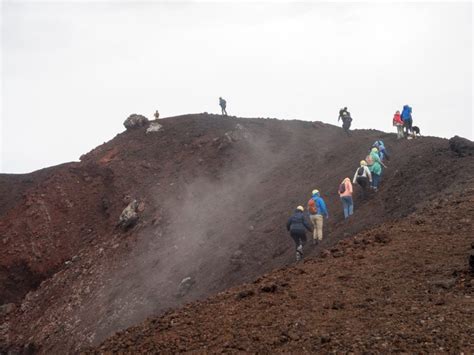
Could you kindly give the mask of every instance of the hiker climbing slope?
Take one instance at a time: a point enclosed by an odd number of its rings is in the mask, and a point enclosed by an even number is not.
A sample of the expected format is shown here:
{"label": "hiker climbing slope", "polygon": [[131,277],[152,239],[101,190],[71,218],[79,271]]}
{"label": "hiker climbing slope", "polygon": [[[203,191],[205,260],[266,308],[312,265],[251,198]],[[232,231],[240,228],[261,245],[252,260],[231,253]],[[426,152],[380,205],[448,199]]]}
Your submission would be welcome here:
{"label": "hiker climbing slope", "polygon": [[226,100],[221,97],[219,97],[219,104],[221,108],[221,114],[227,116],[226,105]]}
{"label": "hiker climbing slope", "polygon": [[296,248],[296,261],[302,260],[303,256],[303,247],[307,240],[306,237],[306,230],[312,232],[311,228],[305,218],[304,213],[304,209],[302,206],[298,206],[295,211],[293,215],[289,218],[286,225],[287,229],[290,233],[291,238],[294,240]]}
{"label": "hiker climbing slope", "polygon": [[374,147],[373,147],[369,155],[367,156],[366,161],[369,167],[369,169],[372,175],[372,185],[371,187],[375,190],[373,191],[377,191],[379,186],[381,174],[382,174],[382,166],[386,167],[381,160],[378,153],[378,148]]}
{"label": "hiker climbing slope", "polygon": [[360,166],[356,171],[354,175],[353,181],[354,185],[356,183],[361,187],[362,195],[363,198],[366,197],[367,192],[372,182],[372,175],[370,171],[367,166],[367,164],[365,160],[360,161]]}
{"label": "hiker climbing slope", "polygon": [[345,107],[339,111],[338,123],[341,119],[343,123],[342,127],[344,131],[345,131],[347,135],[350,135],[349,130],[351,125],[352,119],[352,118],[346,107]]}
{"label": "hiker climbing slope", "polygon": [[346,219],[353,214],[353,201],[352,197],[353,189],[352,184],[349,178],[347,176],[340,184],[338,192],[343,206],[344,218]]}
{"label": "hiker climbing slope", "polygon": [[323,239],[323,217],[328,218],[328,213],[326,205],[324,201],[320,196],[320,192],[316,189],[312,191],[312,196],[308,202],[308,209],[310,220],[313,226],[313,244],[315,245]]}

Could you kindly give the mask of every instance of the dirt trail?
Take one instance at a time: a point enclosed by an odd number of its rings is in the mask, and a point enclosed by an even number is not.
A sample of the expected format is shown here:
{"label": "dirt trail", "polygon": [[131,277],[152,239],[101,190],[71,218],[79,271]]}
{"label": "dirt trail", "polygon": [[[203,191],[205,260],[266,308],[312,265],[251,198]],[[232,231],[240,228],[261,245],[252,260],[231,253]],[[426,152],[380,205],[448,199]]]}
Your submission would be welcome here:
{"label": "dirt trail", "polygon": [[[474,171],[472,156],[461,157],[449,149],[448,140],[430,137],[409,141],[397,141],[395,135],[371,130],[356,130],[349,138],[337,127],[319,122],[283,121],[268,119],[225,118],[203,114],[160,119],[163,129],[146,135],[145,128],[124,132],[80,158],[82,162],[60,165],[43,172],[17,176],[0,175],[0,179],[16,188],[2,187],[2,209],[0,215],[0,233],[5,248],[0,249],[0,303],[15,302],[14,310],[2,315],[0,349],[33,349],[43,352],[74,352],[86,346],[98,344],[113,333],[191,301],[205,298],[233,286],[248,282],[271,270],[293,264],[294,249],[285,229],[285,220],[297,204],[306,204],[312,189],[319,188],[328,205],[330,217],[325,226],[326,239],[318,249],[306,249],[306,257],[318,254],[341,239],[417,212],[424,206],[469,188]],[[351,176],[375,139],[383,139],[392,157],[384,174],[380,191],[365,202],[355,197],[355,217],[344,222],[337,192],[338,183],[346,176]],[[126,232],[116,227],[118,217],[131,198],[137,198],[144,206],[138,226]],[[180,297],[177,292],[180,281],[189,275],[195,283],[188,293]],[[28,181],[27,185],[18,185],[18,181]]]}

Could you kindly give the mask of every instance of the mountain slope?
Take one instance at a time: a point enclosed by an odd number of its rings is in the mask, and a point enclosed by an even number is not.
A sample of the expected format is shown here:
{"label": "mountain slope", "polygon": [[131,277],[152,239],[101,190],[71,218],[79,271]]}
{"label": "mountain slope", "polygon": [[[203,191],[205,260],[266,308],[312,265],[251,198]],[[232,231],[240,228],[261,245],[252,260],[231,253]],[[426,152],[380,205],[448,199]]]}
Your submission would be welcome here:
{"label": "mountain slope", "polygon": [[[325,226],[327,238],[319,248],[307,251],[307,255],[316,255],[341,239],[385,222],[409,215],[433,199],[448,196],[469,186],[473,171],[472,157],[460,157],[450,150],[447,140],[429,137],[410,141],[396,141],[395,135],[371,130],[357,130],[348,138],[339,127],[316,122],[231,118],[203,114],[160,119],[163,129],[146,135],[144,128],[125,132],[80,158],[81,162],[51,168],[40,180],[29,174],[20,178],[34,180],[22,193],[24,197],[0,215],[0,234],[4,235],[0,273],[2,303],[14,301],[18,307],[4,316],[5,348],[18,349],[26,345],[43,352],[69,352],[100,342],[114,332],[193,300],[202,299],[234,285],[250,281],[268,271],[293,263],[294,249],[285,229],[286,219],[296,205],[306,203],[312,189],[319,188],[328,205],[330,217]],[[351,176],[375,139],[383,139],[392,156],[379,193],[366,201],[355,200],[355,217],[344,222],[337,192],[338,183],[346,176]],[[131,199],[140,200],[142,208],[139,225],[125,232],[116,226],[120,213]],[[194,284],[188,293],[180,296],[178,286],[184,277],[192,277]]]}
{"label": "mountain slope", "polygon": [[118,333],[89,353],[124,352],[128,353],[193,351],[218,353],[223,352],[294,352],[298,353],[319,352],[429,352],[471,352],[474,348],[474,326],[472,322],[474,307],[474,275],[467,273],[467,256],[471,247],[473,227],[472,220],[464,216],[474,214],[474,188],[461,195],[454,194],[398,222],[389,222],[341,242],[322,258],[308,260],[302,264],[272,272],[251,283],[228,290],[203,302],[196,302],[158,318],[152,318],[140,325]]}

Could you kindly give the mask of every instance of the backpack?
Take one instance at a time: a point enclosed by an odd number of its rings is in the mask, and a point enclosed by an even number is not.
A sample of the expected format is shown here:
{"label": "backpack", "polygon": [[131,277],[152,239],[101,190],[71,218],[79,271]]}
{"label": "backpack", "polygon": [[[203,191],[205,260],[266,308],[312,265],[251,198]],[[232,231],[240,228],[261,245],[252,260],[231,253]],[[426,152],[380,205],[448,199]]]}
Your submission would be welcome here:
{"label": "backpack", "polygon": [[339,189],[339,193],[341,193],[341,194],[345,192],[346,190],[345,182],[344,182],[340,184]]}
{"label": "backpack", "polygon": [[369,153],[365,159],[365,160],[367,164],[367,165],[371,166],[369,165],[373,165],[374,162],[372,157]]}
{"label": "backpack", "polygon": [[308,202],[308,210],[311,215],[317,214],[317,206],[314,199],[312,197]]}
{"label": "backpack", "polygon": [[365,171],[364,167],[359,167],[357,171],[357,175],[359,176],[363,176],[364,175],[364,171]]}

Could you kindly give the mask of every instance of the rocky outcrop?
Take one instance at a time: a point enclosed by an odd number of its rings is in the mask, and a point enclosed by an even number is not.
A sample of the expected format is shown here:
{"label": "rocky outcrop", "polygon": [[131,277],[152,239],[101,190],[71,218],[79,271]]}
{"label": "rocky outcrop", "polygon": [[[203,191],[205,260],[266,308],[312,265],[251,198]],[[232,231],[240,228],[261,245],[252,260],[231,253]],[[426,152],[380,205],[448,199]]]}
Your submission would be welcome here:
{"label": "rocky outcrop", "polygon": [[471,141],[465,138],[464,138],[457,136],[453,136],[449,141],[449,143],[450,149],[462,157],[465,156],[469,156],[473,155],[474,151],[474,142]]}
{"label": "rocky outcrop", "polygon": [[148,125],[149,121],[146,117],[138,114],[132,114],[125,120],[123,124],[127,130],[142,127]]}

